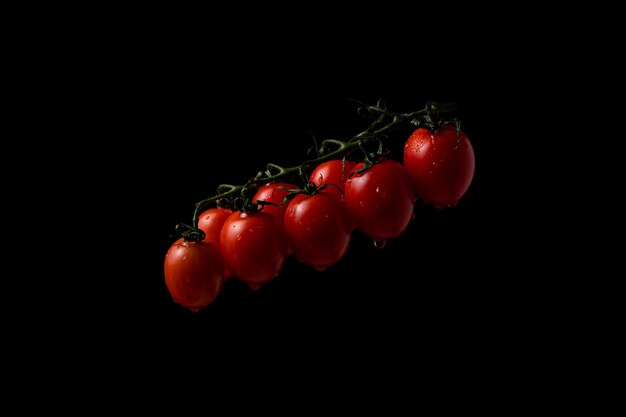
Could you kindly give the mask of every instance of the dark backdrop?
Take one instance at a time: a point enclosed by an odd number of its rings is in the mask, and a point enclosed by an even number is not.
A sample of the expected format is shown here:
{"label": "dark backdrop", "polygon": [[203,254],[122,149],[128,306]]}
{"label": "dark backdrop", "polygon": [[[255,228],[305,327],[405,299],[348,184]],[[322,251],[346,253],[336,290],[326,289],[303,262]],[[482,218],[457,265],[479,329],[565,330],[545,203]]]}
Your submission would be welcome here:
{"label": "dark backdrop", "polygon": [[[524,312],[512,307],[520,300],[519,284],[511,276],[516,268],[506,263],[506,242],[515,223],[503,215],[503,162],[503,132],[495,121],[507,115],[506,102],[510,98],[511,86],[491,78],[494,67],[482,61],[480,54],[413,54],[389,45],[378,45],[386,52],[371,54],[372,48],[335,47],[331,52],[311,45],[294,50],[285,45],[268,49],[253,42],[236,49],[203,51],[164,41],[138,47],[125,47],[114,60],[102,64],[95,94],[104,104],[95,141],[107,161],[102,168],[113,173],[97,180],[99,215],[116,223],[102,228],[117,241],[114,252],[97,254],[106,261],[99,263],[98,293],[105,295],[103,304],[88,306],[96,315],[95,327],[136,335],[148,332],[159,340],[203,340],[214,346],[237,336],[256,346],[281,337],[299,338],[324,345],[351,340],[388,340],[392,346],[406,347],[426,339],[448,346],[460,337],[473,340],[500,335]],[[256,292],[234,279],[226,283],[216,302],[195,315],[172,302],[164,284],[163,263],[176,223],[190,222],[195,202],[212,194],[220,183],[240,184],[270,162],[288,166],[300,163],[313,143],[309,131],[319,138],[347,138],[367,127],[367,121],[358,117],[352,98],[371,103],[383,98],[390,110],[406,112],[421,108],[428,100],[459,103],[462,125],[476,152],[476,173],[469,191],[454,209],[438,210],[417,201],[416,217],[404,235],[379,251],[357,230],[353,235],[349,251],[341,262],[320,274],[290,257],[279,277]],[[393,134],[387,144],[398,160],[410,129]],[[466,71],[469,60],[479,71]]]}
{"label": "dark backdrop", "polygon": [[[540,304],[562,299],[561,287],[547,294],[545,284],[561,265],[548,272],[531,264],[541,255],[552,257],[550,227],[529,229],[528,205],[545,218],[547,203],[530,186],[519,188],[538,168],[529,156],[544,155],[536,109],[552,110],[560,73],[552,70],[524,37],[536,35],[534,21],[487,16],[481,21],[445,4],[445,13],[390,8],[386,17],[378,3],[369,20],[350,11],[345,17],[328,8],[319,16],[276,13],[272,21],[237,3],[234,14],[211,10],[192,23],[191,11],[154,19],[146,8],[135,16],[121,10],[98,26],[89,15],[74,19],[83,29],[50,20],[60,38],[45,32],[36,36],[36,48],[21,48],[26,56],[36,57],[24,86],[35,85],[36,95],[23,94],[23,100],[41,108],[42,118],[31,116],[24,125],[43,129],[23,144],[52,165],[40,174],[46,193],[24,201],[35,210],[31,220],[45,233],[28,237],[38,252],[22,264],[8,258],[7,264],[25,268],[7,275],[4,283],[21,282],[28,288],[19,292],[4,291],[20,305],[7,318],[20,333],[6,342],[30,356],[18,366],[21,377],[33,378],[21,365],[43,363],[57,366],[45,387],[57,386],[74,362],[86,375],[71,379],[90,391],[89,377],[105,382],[103,405],[109,403],[118,386],[130,383],[134,397],[143,386],[127,375],[178,374],[160,384],[168,389],[192,387],[189,375],[239,394],[241,388],[275,388],[269,381],[281,364],[302,378],[320,374],[321,387],[311,393],[324,397],[328,384],[344,397],[347,377],[375,390],[393,383],[412,400],[427,368],[435,367],[435,378],[459,381],[464,390],[483,376],[510,391],[500,375],[518,375],[510,368],[530,364],[533,351],[543,356],[547,345],[536,329],[556,334],[568,310],[547,321]],[[428,100],[459,103],[462,125],[476,152],[476,175],[467,194],[454,209],[439,210],[416,203],[416,218],[404,235],[379,251],[357,231],[342,262],[320,274],[290,258],[278,278],[255,292],[235,280],[228,281],[216,302],[195,315],[172,302],[164,284],[163,263],[175,224],[190,221],[195,202],[213,193],[218,183],[242,183],[269,162],[287,165],[300,163],[312,143],[310,131],[318,138],[347,138],[365,127],[349,98],[372,103],[382,98],[393,111],[421,109]],[[410,131],[399,131],[387,142],[397,158]],[[88,368],[93,362],[115,375],[109,380]],[[205,407],[216,398],[212,390],[197,396]],[[229,384],[212,372],[218,365],[225,365]],[[21,318],[31,315],[37,327],[23,325]],[[548,140],[559,145],[566,138],[561,132]],[[277,391],[266,397],[270,401],[288,398]],[[353,402],[365,405],[377,392]],[[162,404],[151,390],[149,404]],[[272,12],[266,2],[258,5],[265,14]],[[293,378],[276,378],[292,386]],[[254,373],[256,363],[266,368]],[[560,189],[555,180],[549,191]],[[484,393],[495,397],[490,386]]]}
{"label": "dark backdrop", "polygon": [[[352,326],[375,326],[386,320],[426,322],[430,319],[482,321],[486,306],[493,306],[492,287],[499,281],[488,275],[494,244],[490,236],[496,214],[488,186],[495,146],[482,103],[466,86],[421,80],[418,71],[409,78],[388,83],[372,74],[370,80],[353,84],[348,73],[345,80],[318,79],[314,74],[296,84],[280,77],[237,80],[230,90],[214,91],[220,79],[204,80],[199,70],[192,73],[193,81],[165,82],[151,91],[146,86],[136,93],[148,95],[138,100],[139,130],[128,139],[142,143],[139,149],[125,154],[131,167],[139,160],[132,181],[130,198],[141,196],[145,203],[133,217],[141,221],[145,235],[142,245],[152,252],[132,278],[132,287],[139,289],[137,313],[148,322],[208,328],[238,321],[268,325],[287,319],[305,326],[324,326],[325,320]],[[384,250],[376,250],[369,240],[356,231],[348,254],[342,262],[320,274],[290,258],[279,278],[255,293],[235,280],[228,282],[215,304],[196,315],[189,313],[171,302],[163,282],[162,267],[164,254],[172,240],[169,236],[177,222],[190,222],[195,202],[213,193],[220,183],[242,183],[270,161],[287,166],[300,163],[313,143],[309,131],[319,138],[347,138],[365,128],[368,122],[356,116],[356,105],[348,100],[354,98],[372,103],[382,97],[391,110],[408,111],[420,108],[429,100],[459,102],[464,129],[474,144],[477,161],[476,175],[468,193],[455,209],[438,210],[417,202],[416,218],[403,237],[389,243]],[[389,145],[393,155],[399,160],[409,129],[392,135]]]}

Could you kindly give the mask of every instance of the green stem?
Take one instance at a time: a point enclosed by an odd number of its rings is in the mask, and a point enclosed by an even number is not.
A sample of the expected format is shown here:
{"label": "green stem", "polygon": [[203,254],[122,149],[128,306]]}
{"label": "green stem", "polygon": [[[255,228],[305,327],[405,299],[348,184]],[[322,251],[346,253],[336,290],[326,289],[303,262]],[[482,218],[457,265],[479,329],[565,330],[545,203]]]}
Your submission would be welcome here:
{"label": "green stem", "polygon": [[[336,150],[313,159],[308,160],[297,166],[284,168],[272,163],[266,165],[266,172],[261,172],[254,178],[250,180],[244,185],[234,186],[226,184],[220,185],[218,189],[229,188],[229,190],[196,203],[192,225],[196,229],[199,215],[220,199],[228,197],[240,192],[245,186],[257,185],[274,181],[287,177],[297,175],[303,170],[326,161],[342,157],[357,149],[361,148],[368,143],[378,140],[380,136],[386,134],[403,126],[410,124],[417,126],[433,124],[433,118],[442,113],[447,113],[455,111],[457,107],[454,103],[444,104],[429,102],[424,109],[405,114],[391,112],[380,106],[361,105],[361,109],[379,117],[365,130],[354,136],[347,142],[329,139],[322,142],[322,148],[327,144],[333,144],[339,146]],[[386,124],[382,125],[387,119],[391,119]],[[270,170],[279,172],[271,174]]]}

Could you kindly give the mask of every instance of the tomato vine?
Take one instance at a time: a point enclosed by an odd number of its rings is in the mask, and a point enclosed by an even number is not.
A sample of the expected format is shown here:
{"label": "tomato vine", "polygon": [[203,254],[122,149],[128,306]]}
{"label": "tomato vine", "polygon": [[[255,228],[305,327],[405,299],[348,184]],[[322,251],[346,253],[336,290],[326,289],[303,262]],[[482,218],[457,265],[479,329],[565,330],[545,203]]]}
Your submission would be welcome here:
{"label": "tomato vine", "polygon": [[[418,197],[425,203],[441,209],[454,206],[469,188],[474,174],[475,160],[473,148],[457,119],[449,116],[456,110],[456,105],[430,102],[422,109],[408,113],[389,112],[380,100],[376,105],[359,104],[358,113],[371,119],[368,128],[345,141],[328,139],[311,148],[317,155],[296,166],[286,168],[271,162],[243,185],[221,184],[216,194],[197,203],[194,211],[192,225],[178,224],[175,231],[181,238],[172,244],[166,255],[164,270],[166,284],[174,301],[195,312],[212,303],[217,296],[224,281],[233,276],[255,289],[277,277],[288,256],[292,255],[301,262],[319,271],[337,264],[348,250],[352,232],[358,230],[371,239],[378,248],[382,248],[388,239],[394,239],[404,233],[414,215],[415,202]],[[392,130],[413,125],[415,129],[405,142],[402,163],[386,157],[386,147],[382,144]],[[283,179],[300,176],[304,184],[300,187]],[[358,150],[362,155],[351,155]]]}
{"label": "tomato vine", "polygon": [[199,215],[208,208],[214,205],[223,205],[225,201],[231,202],[236,198],[242,198],[249,201],[249,188],[291,176],[295,176],[316,165],[333,159],[342,158],[359,149],[364,151],[367,156],[364,146],[382,140],[383,136],[392,131],[408,125],[419,127],[425,126],[431,129],[436,129],[443,123],[455,123],[458,130],[458,120],[454,118],[445,118],[444,116],[457,110],[456,103],[446,103],[428,102],[423,109],[418,110],[408,113],[398,113],[387,110],[381,100],[375,105],[369,105],[358,102],[358,114],[374,119],[366,129],[346,141],[331,139],[323,140],[317,152],[317,158],[307,160],[297,166],[285,167],[269,162],[264,169],[244,184],[238,185],[223,184],[217,187],[217,194],[201,201],[196,204],[193,216],[192,226],[181,224],[177,226],[177,231],[184,230],[183,237],[188,240],[196,241],[204,239],[204,234],[197,228]]}

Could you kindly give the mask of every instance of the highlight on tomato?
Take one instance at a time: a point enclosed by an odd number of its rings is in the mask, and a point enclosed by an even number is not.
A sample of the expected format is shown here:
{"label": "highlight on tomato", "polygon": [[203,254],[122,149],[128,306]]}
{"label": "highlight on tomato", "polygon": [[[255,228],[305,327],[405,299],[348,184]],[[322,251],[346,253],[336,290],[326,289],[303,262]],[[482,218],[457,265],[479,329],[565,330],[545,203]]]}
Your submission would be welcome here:
{"label": "highlight on tomato", "polygon": [[312,195],[298,194],[288,205],[284,220],[288,243],[297,259],[319,271],[322,271],[338,262],[345,254],[349,245],[351,231],[344,206],[335,196],[321,192]]}
{"label": "highlight on tomato", "polygon": [[[284,217],[287,205],[284,201],[290,190],[299,189],[296,185],[286,182],[275,182],[260,186],[252,199],[253,205],[259,201],[271,203],[262,206],[262,212],[269,214],[275,219],[277,226],[280,229],[278,238],[281,238],[287,240],[284,228]],[[291,254],[291,249],[288,245],[286,253]]]}
{"label": "highlight on tomato", "polygon": [[408,174],[401,164],[391,159],[381,158],[366,170],[359,172],[364,167],[364,163],[359,163],[354,167],[346,184],[345,188],[347,206],[352,219],[361,231],[380,245],[384,245],[386,240],[398,237],[407,227],[413,215],[415,197],[415,193]]}
{"label": "highlight on tomato", "polygon": [[405,144],[403,163],[409,174],[413,185],[418,195],[424,202],[439,208],[454,207],[467,191],[473,179],[475,167],[475,157],[473,148],[465,133],[452,126],[444,126],[435,131],[424,128],[419,128],[412,133]]}
{"label": "highlight on tomato", "polygon": [[348,160],[330,160],[318,165],[311,174],[309,178],[318,188],[328,183],[328,187],[320,191],[320,193],[331,194],[341,201],[345,201],[345,183],[347,180],[350,173],[356,164],[356,162]]}
{"label": "highlight on tomato", "polygon": [[[198,222],[198,229],[202,230],[205,234],[204,241],[212,244],[219,248],[220,246],[220,235],[223,225],[227,219],[233,212],[232,210],[218,207],[204,211],[199,217]],[[224,279],[227,280],[231,278],[232,274],[225,265],[224,275]]]}
{"label": "highlight on tomato", "polygon": [[270,213],[260,212],[237,212],[231,214],[224,224],[220,236],[220,245],[221,253],[228,269],[233,273],[236,278],[246,283],[253,289],[257,289],[263,284],[273,279],[279,274],[287,255],[287,247],[286,240],[274,217]]}
{"label": "highlight on tomato", "polygon": [[204,241],[194,242],[181,238],[172,244],[166,255],[164,266],[165,283],[174,301],[193,312],[197,312],[213,302],[219,293],[223,281],[224,265],[218,249],[215,245]]}

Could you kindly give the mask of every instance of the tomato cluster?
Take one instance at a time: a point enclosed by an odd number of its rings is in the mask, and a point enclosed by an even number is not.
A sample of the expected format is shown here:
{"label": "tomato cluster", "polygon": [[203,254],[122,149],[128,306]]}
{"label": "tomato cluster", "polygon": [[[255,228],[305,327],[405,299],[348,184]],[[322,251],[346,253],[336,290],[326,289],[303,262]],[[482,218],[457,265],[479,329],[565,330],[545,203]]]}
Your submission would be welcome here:
{"label": "tomato cluster", "polygon": [[414,214],[416,194],[426,203],[439,208],[454,206],[467,190],[473,177],[475,160],[472,146],[465,134],[450,126],[444,126],[436,131],[420,128],[411,135],[405,144],[403,164],[382,157],[370,165],[344,160],[330,160],[319,165],[311,173],[307,191],[293,196],[288,191],[298,188],[291,183],[277,182],[260,186],[251,201],[264,203],[262,209],[243,212],[220,208],[213,208],[201,214],[198,225],[206,237],[201,241],[178,240],[170,248],[165,259],[165,282],[174,301],[195,312],[214,301],[224,280],[233,276],[255,289],[278,276],[288,255],[293,254],[299,261],[321,271],[339,262],[348,249],[352,231],[358,229],[380,245],[404,232]]}

